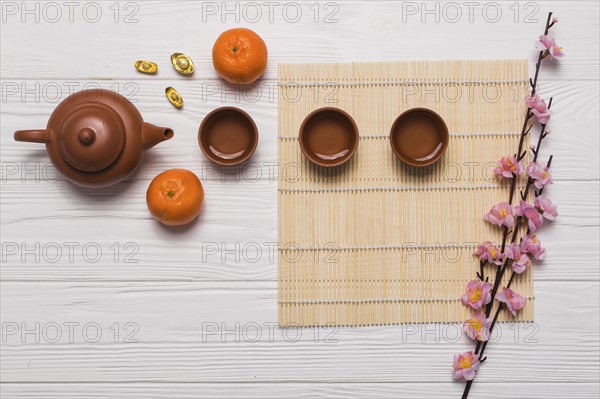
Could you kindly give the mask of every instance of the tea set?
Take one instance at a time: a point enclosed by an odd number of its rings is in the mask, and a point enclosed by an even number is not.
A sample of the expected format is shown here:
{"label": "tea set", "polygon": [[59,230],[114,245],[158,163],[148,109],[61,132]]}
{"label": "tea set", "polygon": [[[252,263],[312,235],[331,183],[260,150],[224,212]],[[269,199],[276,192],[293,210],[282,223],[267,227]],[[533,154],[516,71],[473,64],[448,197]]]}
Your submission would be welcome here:
{"label": "tea set", "polygon": [[[173,129],[159,127],[143,121],[142,115],[128,99],[111,91],[100,89],[90,89],[72,94],[60,103],[51,115],[45,129],[16,131],[14,135],[16,141],[45,143],[48,154],[55,167],[71,182],[80,186],[96,188],[114,185],[130,177],[141,162],[144,151],[174,136]],[[351,116],[340,108],[325,107],[313,111],[305,118],[299,130],[299,146],[308,161],[325,168],[333,168],[349,162],[359,147],[359,129]],[[249,159],[257,148],[259,136],[256,124],[249,114],[237,107],[225,106],[209,112],[203,119],[198,130],[198,145],[205,156],[213,163],[227,167],[241,164]],[[389,138],[393,153],[404,163],[417,167],[430,165],[440,159],[448,145],[448,130],[441,117],[429,109],[415,108],[402,113],[392,125]],[[145,199],[152,216],[164,224],[171,226],[186,224],[195,219],[201,210],[204,193],[201,182],[193,172],[185,169],[171,169],[156,176],[148,188]],[[255,32],[241,27],[222,32],[213,46],[213,65],[220,77],[231,83],[249,84],[257,80],[265,71],[268,57],[267,45]],[[195,72],[194,61],[185,53],[177,52],[170,55],[171,66],[180,74],[189,76]],[[179,110],[184,105],[183,96],[173,87],[169,86],[164,90],[168,101]],[[147,60],[138,60],[133,65],[139,72],[152,75],[158,73],[158,64]]]}
{"label": "tea set", "polygon": [[[85,187],[106,187],[123,181],[133,173],[141,161],[143,151],[174,137],[173,129],[160,127],[145,122],[136,107],[126,98],[112,91],[100,89],[92,89],[75,93],[61,102],[50,116],[46,129],[17,131],[14,135],[15,141],[45,143],[49,157],[58,170],[71,182]],[[306,158],[315,164],[324,167],[335,167],[348,162],[359,148],[359,134],[357,125],[348,113],[338,108],[326,107],[311,112],[302,123],[299,132],[299,145]],[[205,156],[214,163],[225,166],[238,165],[249,159],[258,145],[258,129],[250,115],[239,108],[226,106],[213,110],[202,120],[198,133],[198,143]],[[441,158],[448,145],[449,136],[447,126],[438,114],[426,108],[413,108],[402,113],[394,122],[390,130],[390,142],[393,153],[406,164],[417,167],[431,165]]]}

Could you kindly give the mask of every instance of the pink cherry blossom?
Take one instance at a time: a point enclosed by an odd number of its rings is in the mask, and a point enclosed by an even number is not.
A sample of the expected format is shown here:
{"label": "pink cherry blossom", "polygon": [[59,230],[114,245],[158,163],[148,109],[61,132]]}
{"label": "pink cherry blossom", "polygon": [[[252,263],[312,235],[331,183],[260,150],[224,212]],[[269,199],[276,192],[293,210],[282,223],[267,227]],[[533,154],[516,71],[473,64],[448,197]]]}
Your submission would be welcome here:
{"label": "pink cherry blossom", "polygon": [[461,354],[455,354],[453,364],[454,371],[453,372],[453,377],[457,380],[462,380],[469,381],[473,380],[481,364],[478,356],[473,351],[469,351]]}
{"label": "pink cherry blossom", "polygon": [[565,55],[563,49],[563,47],[555,46],[554,46],[550,49],[550,53],[553,57],[557,58],[561,58]]}
{"label": "pink cherry blossom", "polygon": [[556,205],[553,204],[551,200],[541,195],[535,198],[534,203],[535,207],[541,211],[544,218],[550,220],[554,220],[558,214]]}
{"label": "pink cherry blossom", "polygon": [[468,319],[463,323],[463,330],[471,339],[481,341],[487,341],[490,336],[490,327],[492,322],[492,318],[486,318],[486,316],[483,312],[479,312]]}
{"label": "pink cherry blossom", "polygon": [[533,162],[528,165],[526,172],[527,176],[533,179],[533,184],[538,190],[543,188],[546,185],[552,183],[551,171],[549,167],[538,162]]}
{"label": "pink cherry blossom", "polygon": [[534,206],[525,202],[525,201],[521,200],[521,202],[519,206],[515,208],[515,211],[518,216],[522,216],[527,219],[529,231],[534,232],[539,227],[543,224],[543,220],[544,220],[542,216]]}
{"label": "pink cherry blossom", "polygon": [[462,304],[466,306],[470,306],[476,310],[480,309],[483,305],[487,305],[491,300],[491,291],[494,285],[491,283],[479,280],[472,280],[467,283],[466,292],[461,296],[461,300]]}
{"label": "pink cherry blossom", "polygon": [[504,225],[509,228],[513,227],[515,219],[516,211],[515,207],[507,202],[502,202],[492,207],[492,208],[484,217],[485,220],[500,227]]}
{"label": "pink cherry blossom", "polygon": [[558,22],[558,18],[554,17],[553,17],[551,21],[552,26],[553,25]]}
{"label": "pink cherry blossom", "polygon": [[496,298],[499,301],[505,303],[508,309],[514,317],[516,315],[517,311],[523,308],[526,301],[525,297],[515,292],[508,288],[502,288],[502,290],[497,293]]}
{"label": "pink cherry blossom", "polygon": [[503,156],[498,162],[498,166],[494,169],[494,173],[499,180],[503,178],[511,178],[522,173],[524,169],[522,163],[514,156]]}
{"label": "pink cherry blossom", "polygon": [[537,95],[533,96],[527,96],[525,99],[525,103],[531,110],[541,124],[545,124],[549,121],[551,116],[551,112],[548,108],[546,102],[542,98]]}
{"label": "pink cherry blossom", "polygon": [[478,257],[482,260],[499,265],[501,265],[504,257],[500,250],[501,249],[490,241],[486,241],[478,245],[477,249],[475,250],[474,255]]}
{"label": "pink cherry blossom", "polygon": [[560,58],[564,56],[564,53],[562,47],[557,46],[554,38],[548,35],[543,35],[539,37],[539,40],[535,44],[536,50],[545,52],[543,57],[549,55],[556,58]]}
{"label": "pink cherry blossom", "polygon": [[524,236],[521,242],[520,248],[523,253],[529,254],[533,256],[537,260],[544,260],[546,252],[539,241],[535,234],[530,233]]}
{"label": "pink cherry blossom", "polygon": [[522,251],[517,243],[512,243],[506,246],[505,253],[506,257],[513,260],[512,265],[512,269],[515,273],[519,274],[524,272],[527,267],[532,267],[532,262],[528,255]]}

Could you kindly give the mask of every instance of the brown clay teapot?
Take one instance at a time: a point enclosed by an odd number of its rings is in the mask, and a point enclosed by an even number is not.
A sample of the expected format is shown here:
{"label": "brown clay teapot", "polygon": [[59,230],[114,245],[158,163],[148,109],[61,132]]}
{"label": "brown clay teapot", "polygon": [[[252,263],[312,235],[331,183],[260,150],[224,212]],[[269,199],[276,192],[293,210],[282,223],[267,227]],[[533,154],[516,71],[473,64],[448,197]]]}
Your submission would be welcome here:
{"label": "brown clay teapot", "polygon": [[55,167],[71,182],[86,187],[104,187],[113,185],[122,181],[130,176],[141,162],[143,151],[165,140],[172,138],[174,134],[173,130],[145,123],[136,107],[126,98],[114,92],[101,89],[88,89],[69,96],[59,104],[50,117],[46,130],[23,130],[15,132],[14,139],[18,141],[45,143],[48,154]]}

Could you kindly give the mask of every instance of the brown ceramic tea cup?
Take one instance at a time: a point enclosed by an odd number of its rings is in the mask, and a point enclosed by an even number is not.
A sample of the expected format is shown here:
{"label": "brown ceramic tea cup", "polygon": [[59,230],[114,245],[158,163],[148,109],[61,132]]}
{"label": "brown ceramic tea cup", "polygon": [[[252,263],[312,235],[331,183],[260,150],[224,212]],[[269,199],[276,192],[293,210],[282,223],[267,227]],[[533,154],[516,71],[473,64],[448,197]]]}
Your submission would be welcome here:
{"label": "brown ceramic tea cup", "polygon": [[400,160],[409,165],[417,167],[421,167],[433,164],[441,158],[447,148],[449,139],[449,134],[448,129],[443,119],[436,113],[430,109],[422,108],[413,108],[404,112],[396,119],[392,125],[390,133],[390,141],[392,149],[395,154]]}
{"label": "brown ceramic tea cup", "polygon": [[254,152],[258,143],[258,131],[255,123],[248,113],[238,108],[226,106],[216,109],[210,112],[201,122],[198,133],[198,139],[199,145],[204,155],[212,161],[220,165],[228,166],[241,164],[249,158]]}
{"label": "brown ceramic tea cup", "polygon": [[311,112],[304,120],[300,128],[299,135],[299,143],[302,151],[308,160],[316,164],[325,167],[332,167],[341,165],[347,162],[354,154],[358,146],[359,138],[358,129],[354,121],[349,114],[340,109],[331,107],[324,107]]}

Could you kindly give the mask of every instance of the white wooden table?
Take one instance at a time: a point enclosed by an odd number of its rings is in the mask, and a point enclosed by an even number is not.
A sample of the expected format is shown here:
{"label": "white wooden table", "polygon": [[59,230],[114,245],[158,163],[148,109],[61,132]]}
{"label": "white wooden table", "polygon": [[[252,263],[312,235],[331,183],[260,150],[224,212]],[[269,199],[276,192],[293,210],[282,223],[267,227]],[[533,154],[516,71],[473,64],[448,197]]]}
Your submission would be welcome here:
{"label": "white wooden table", "polygon": [[[441,3],[361,1],[255,3],[110,1],[55,3],[2,2],[1,53],[2,103],[1,117],[2,327],[2,398],[161,397],[364,397],[459,398],[464,384],[452,382],[451,356],[472,346],[457,337],[458,325],[412,325],[315,331],[277,328],[277,259],[274,247],[277,237],[277,102],[275,86],[278,62],[325,62],[465,58],[530,58],[533,71],[534,43],[550,10],[561,20],[553,31],[568,56],[542,70],[540,94],[554,96],[552,130],[543,155],[554,154],[555,183],[547,192],[559,206],[560,218],[539,234],[549,256],[536,270],[536,324],[502,327],[472,388],[472,398],[597,398],[599,394],[599,42],[598,4],[594,1],[469,2]],[[98,86],[119,91],[134,101],[147,121],[174,128],[175,138],[152,149],[133,178],[115,187],[101,190],[81,190],[57,176],[42,145],[13,142],[14,130],[43,128],[56,104],[74,90]],[[205,113],[224,104],[240,106],[254,116],[260,131],[260,144],[249,168],[225,175],[208,163],[197,146],[197,128]],[[162,227],[148,215],[144,194],[151,178],[172,166],[191,169],[201,177],[206,193],[205,209],[196,224],[174,231]],[[257,30],[269,47],[269,67],[259,87],[237,92],[217,78],[211,63],[211,46],[220,32],[239,25]],[[176,74],[169,64],[170,53],[183,50],[194,59],[198,71],[190,80]],[[177,112],[163,97],[167,85],[177,87],[185,98],[185,108]],[[158,76],[139,75],[131,65],[139,58],[159,62]]]}

